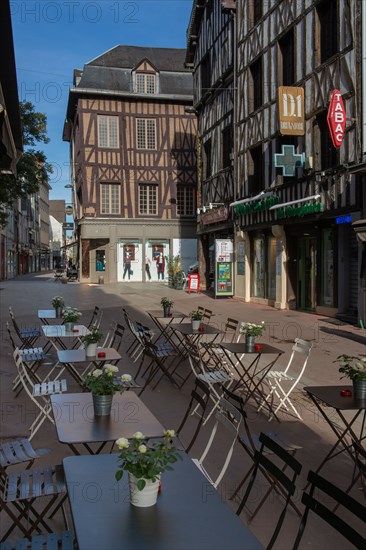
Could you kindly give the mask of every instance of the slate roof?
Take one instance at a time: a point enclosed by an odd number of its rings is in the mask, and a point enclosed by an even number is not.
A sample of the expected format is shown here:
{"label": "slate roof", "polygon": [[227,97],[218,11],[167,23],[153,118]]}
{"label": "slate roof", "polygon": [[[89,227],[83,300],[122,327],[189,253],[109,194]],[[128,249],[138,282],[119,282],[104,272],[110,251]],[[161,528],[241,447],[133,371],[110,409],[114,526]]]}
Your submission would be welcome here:
{"label": "slate roof", "polygon": [[188,72],[184,65],[186,50],[173,48],[161,48],[132,46],[118,45],[86,64],[101,67],[126,68],[133,69],[142,59],[147,58],[159,71]]}

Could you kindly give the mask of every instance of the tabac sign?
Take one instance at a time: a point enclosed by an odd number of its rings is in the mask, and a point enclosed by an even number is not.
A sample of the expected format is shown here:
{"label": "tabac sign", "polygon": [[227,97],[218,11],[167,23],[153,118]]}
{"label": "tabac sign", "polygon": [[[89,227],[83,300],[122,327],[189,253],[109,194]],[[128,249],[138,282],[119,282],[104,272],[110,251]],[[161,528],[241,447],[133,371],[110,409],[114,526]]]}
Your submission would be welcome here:
{"label": "tabac sign", "polygon": [[333,144],[336,148],[340,147],[343,141],[346,124],[346,114],[342,96],[339,90],[333,90],[331,96],[330,103],[328,111],[327,120]]}
{"label": "tabac sign", "polygon": [[304,135],[305,133],[304,96],[304,89],[300,87],[289,87],[283,86],[278,88],[279,127],[279,131],[281,135]]}

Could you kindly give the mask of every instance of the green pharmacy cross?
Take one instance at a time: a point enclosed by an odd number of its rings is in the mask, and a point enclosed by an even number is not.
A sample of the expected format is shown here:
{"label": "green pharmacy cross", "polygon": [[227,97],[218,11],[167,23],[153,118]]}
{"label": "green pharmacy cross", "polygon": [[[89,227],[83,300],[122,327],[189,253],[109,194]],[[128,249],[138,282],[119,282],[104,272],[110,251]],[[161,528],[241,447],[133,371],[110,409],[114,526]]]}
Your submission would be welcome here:
{"label": "green pharmacy cross", "polygon": [[283,176],[295,176],[296,168],[304,166],[305,160],[305,153],[295,154],[295,147],[292,145],[282,145],[282,153],[274,154],[275,160],[275,168],[282,168],[282,172]]}

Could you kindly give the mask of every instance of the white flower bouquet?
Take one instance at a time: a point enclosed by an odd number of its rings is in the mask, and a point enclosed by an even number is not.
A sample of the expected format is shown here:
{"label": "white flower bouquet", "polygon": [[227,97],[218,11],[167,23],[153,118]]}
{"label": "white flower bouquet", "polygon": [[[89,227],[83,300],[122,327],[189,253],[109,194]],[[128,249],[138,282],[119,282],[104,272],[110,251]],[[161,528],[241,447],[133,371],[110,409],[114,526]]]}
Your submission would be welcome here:
{"label": "white flower bouquet", "polygon": [[248,336],[254,336],[254,337],[262,335],[265,329],[265,324],[263,320],[260,324],[258,324],[247,322],[242,322],[240,326],[240,333],[245,335]]}

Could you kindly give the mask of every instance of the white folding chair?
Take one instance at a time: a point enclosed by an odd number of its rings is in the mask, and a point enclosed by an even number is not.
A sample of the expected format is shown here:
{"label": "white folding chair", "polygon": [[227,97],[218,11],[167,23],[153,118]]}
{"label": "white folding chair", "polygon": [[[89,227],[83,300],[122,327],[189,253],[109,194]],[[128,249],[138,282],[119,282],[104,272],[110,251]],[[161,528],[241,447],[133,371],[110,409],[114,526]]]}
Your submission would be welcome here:
{"label": "white folding chair", "polygon": [[[226,399],[221,398],[216,408],[215,417],[216,421],[211,432],[208,442],[204,451],[199,459],[193,458],[192,460],[205,476],[214,488],[218,488],[217,487],[225,474],[230,462],[233,453],[234,447],[237,441],[240,427],[242,420],[242,416],[238,409],[232,405],[226,400]],[[215,479],[212,478],[205,467],[205,461],[214,442],[217,435],[220,440],[220,445],[222,448],[222,435],[220,434],[221,430],[219,429],[220,425],[230,433],[227,450],[227,453],[224,453],[225,459],[224,463]]]}
{"label": "white folding chair", "polygon": [[203,425],[205,425],[216,409],[223,393],[222,386],[229,388],[235,380],[232,373],[222,368],[217,368],[217,364],[210,370],[208,362],[202,360],[198,346],[190,344],[186,344],[189,355],[188,356],[190,365],[196,379],[203,381],[208,385],[210,392],[211,400],[213,401],[214,405],[204,421]]}
{"label": "white folding chair", "polygon": [[30,433],[29,440],[32,439],[46,419],[50,420],[54,424],[54,419],[52,413],[52,409],[49,397],[54,394],[63,393],[67,391],[67,384],[66,379],[50,381],[39,383],[34,383],[29,374],[29,371],[24,364],[18,349],[14,350],[14,359],[21,382],[27,394],[39,410],[39,412],[29,429]]}
{"label": "white folding chair", "polygon": [[298,419],[302,420],[301,416],[290,397],[290,396],[300,381],[305,371],[307,365],[311,350],[314,344],[313,342],[296,338],[289,361],[284,371],[274,370],[269,371],[264,380],[269,385],[269,392],[258,408],[258,412],[276,396],[280,400],[274,409],[272,404],[270,407],[271,412],[269,419],[270,421],[282,407],[288,411],[291,409]]}

